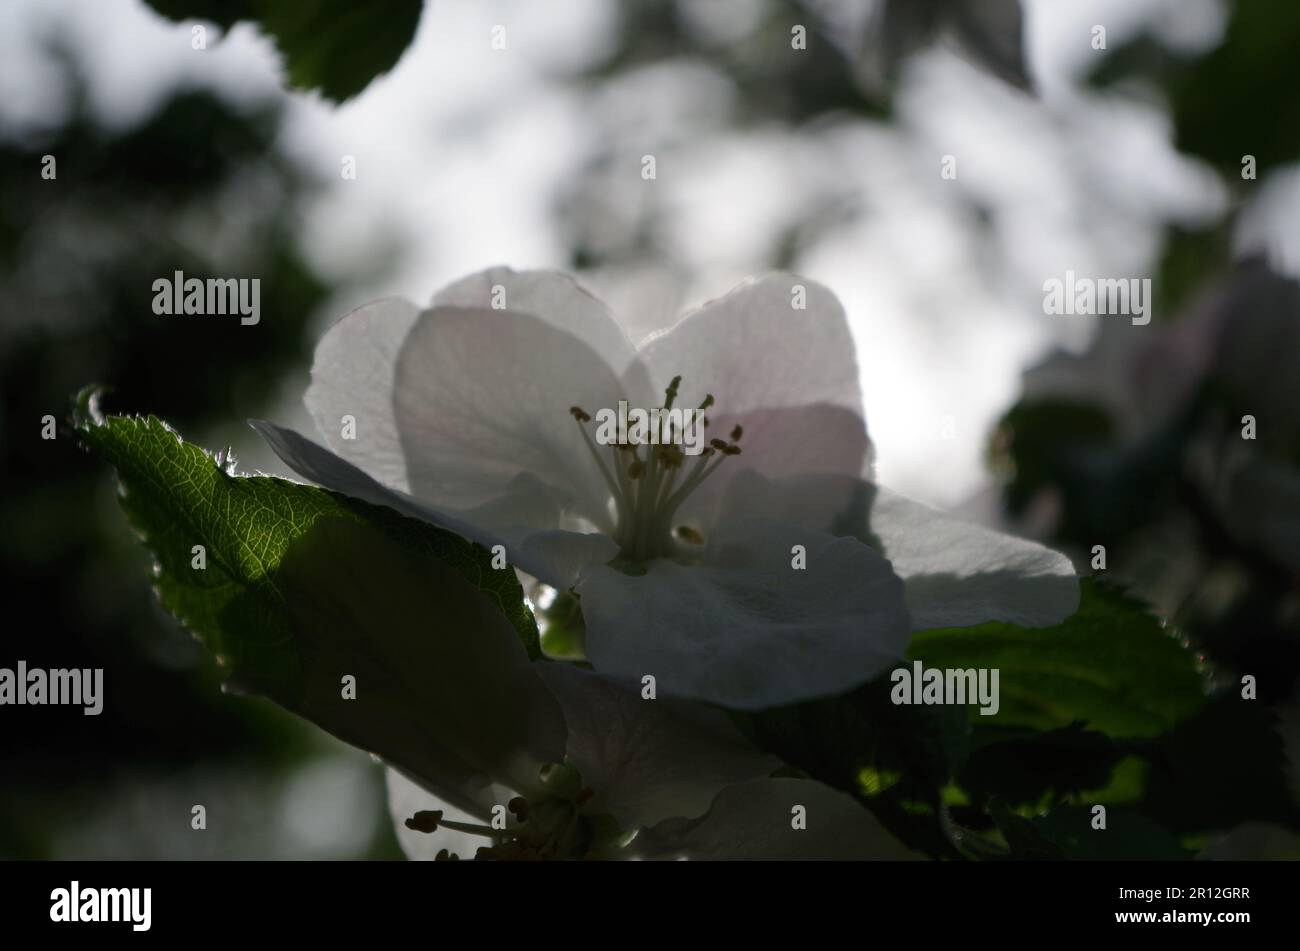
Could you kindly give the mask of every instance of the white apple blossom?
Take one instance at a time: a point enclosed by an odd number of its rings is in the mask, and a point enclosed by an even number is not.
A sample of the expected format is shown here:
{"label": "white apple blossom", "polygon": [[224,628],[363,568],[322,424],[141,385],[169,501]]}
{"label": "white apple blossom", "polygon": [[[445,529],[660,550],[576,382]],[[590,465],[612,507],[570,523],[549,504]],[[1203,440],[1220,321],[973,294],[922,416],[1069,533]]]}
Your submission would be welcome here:
{"label": "white apple blossom", "polygon": [[[885,670],[902,656],[912,630],[1003,620],[1030,626],[1052,625],[1075,611],[1079,589],[1068,558],[1037,545],[956,521],[874,485],[853,340],[835,296],[814,282],[783,273],[751,280],[635,346],[603,305],[562,273],[494,268],[442,290],[427,310],[393,299],[361,307],[334,325],[318,346],[306,402],[330,449],[264,421],[254,423],[282,459],[303,476],[330,488],[431,521],[487,546],[503,545],[513,566],[581,599],[587,658],[602,675],[635,679],[652,674],[663,693],[756,710],[842,692]],[[634,407],[703,407],[710,420],[713,448],[696,459],[640,447],[597,445],[588,417],[625,399]],[[355,419],[355,433],[343,434],[343,417]]]}

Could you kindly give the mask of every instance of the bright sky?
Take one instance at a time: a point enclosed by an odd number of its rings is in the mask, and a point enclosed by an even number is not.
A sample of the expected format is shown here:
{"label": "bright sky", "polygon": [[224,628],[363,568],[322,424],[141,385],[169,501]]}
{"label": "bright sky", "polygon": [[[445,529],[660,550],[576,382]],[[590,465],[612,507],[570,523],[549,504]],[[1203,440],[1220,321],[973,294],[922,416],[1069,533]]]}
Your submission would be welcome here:
{"label": "bright sky", "polygon": [[[137,0],[6,0],[0,7],[0,135],[17,136],[65,108],[64,93],[37,39],[58,38],[76,50],[91,78],[94,107],[105,124],[133,123],[179,81],[215,86],[237,101],[280,96],[289,102],[284,149],[333,183],[302,224],[305,243],[320,266],[346,275],[375,243],[399,236],[406,251],[391,279],[333,303],[325,322],[369,297],[399,294],[425,301],[445,282],[488,265],[565,266],[567,250],[555,203],[586,161],[614,141],[630,158],[624,177],[579,184],[633,214],[648,199],[658,207],[654,236],[666,260],[647,261],[644,272],[596,275],[595,282],[616,305],[637,306],[648,324],[669,320],[676,309],[718,295],[762,266],[775,237],[810,206],[861,208],[821,233],[799,257],[796,269],[834,289],[851,315],[881,482],[935,504],[954,506],[988,484],[981,460],[989,427],[1017,396],[1020,370],[1057,342],[1080,348],[1092,327],[1043,315],[1041,283],[1070,269],[1081,275],[1151,276],[1161,222],[1219,215],[1224,191],[1209,170],[1174,153],[1164,114],[1138,96],[1084,92],[1075,79],[1091,61],[1090,28],[1105,23],[1111,48],[1146,23],[1188,49],[1213,41],[1223,27],[1218,0],[1027,0],[1027,53],[1043,95],[1027,98],[941,50],[916,58],[902,79],[896,127],[847,119],[797,131],[776,125],[737,129],[729,121],[730,81],[703,64],[681,61],[623,77],[612,86],[576,88],[564,77],[608,49],[618,5],[600,0],[544,4],[515,0],[437,0],[427,5],[417,38],[395,70],[339,109],[311,95],[282,92],[278,59],[270,43],[243,24],[202,52],[190,49],[190,26],[164,22]],[[717,20],[701,6],[688,9],[724,32],[761,0],[730,0],[735,19]],[[658,155],[658,176],[649,199],[638,171],[642,153]],[[940,160],[957,156],[958,181],[940,180]],[[975,196],[988,211],[987,222],[976,220],[962,196]],[[356,156],[357,180],[341,180],[342,156]],[[507,50],[491,49],[491,29],[506,26]],[[304,422],[286,407],[282,421]]]}

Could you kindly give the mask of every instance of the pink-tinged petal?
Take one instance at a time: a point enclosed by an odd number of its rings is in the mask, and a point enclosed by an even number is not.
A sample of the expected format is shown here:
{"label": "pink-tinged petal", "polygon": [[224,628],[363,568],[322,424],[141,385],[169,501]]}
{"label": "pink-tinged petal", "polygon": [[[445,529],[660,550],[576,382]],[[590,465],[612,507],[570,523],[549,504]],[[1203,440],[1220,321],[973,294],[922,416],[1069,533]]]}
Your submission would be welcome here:
{"label": "pink-tinged petal", "polygon": [[[651,382],[660,392],[675,375],[682,375],[680,406],[696,406],[708,391],[715,395],[719,412],[739,414],[765,408],[794,407],[824,402],[863,416],[855,347],[843,309],[833,294],[820,284],[792,274],[776,273],[742,283],[728,294],[684,315],[671,329],[650,338],[637,353],[650,372]],[[802,287],[804,309],[796,308]]]}
{"label": "pink-tinged petal", "polygon": [[683,514],[706,523],[731,479],[749,468],[771,479],[812,472],[868,476],[874,459],[863,412],[855,347],[843,309],[828,288],[796,275],[777,273],[746,282],[724,296],[688,313],[673,327],[648,339],[637,352],[655,393],[661,394],[674,376],[682,376],[677,406],[694,409],[711,393],[717,402],[706,412],[710,422],[707,437],[728,439],[736,425],[742,426],[741,454],[728,460],[683,506]]}

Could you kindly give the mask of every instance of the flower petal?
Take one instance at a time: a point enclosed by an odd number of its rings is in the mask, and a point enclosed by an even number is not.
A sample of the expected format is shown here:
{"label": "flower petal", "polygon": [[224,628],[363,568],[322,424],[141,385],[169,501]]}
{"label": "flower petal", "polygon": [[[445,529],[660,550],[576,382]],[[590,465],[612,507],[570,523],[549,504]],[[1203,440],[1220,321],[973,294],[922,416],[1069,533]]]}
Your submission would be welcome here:
{"label": "flower petal", "polygon": [[[337,321],[319,341],[314,354],[310,384],[303,399],[328,447],[385,485],[400,490],[408,490],[406,463],[398,435],[392,400],[396,362],[403,343],[420,312],[412,303],[401,299],[384,299],[362,306]],[[354,420],[352,438],[343,438],[345,416]]]}
{"label": "flower petal", "polygon": [[965,522],[881,487],[871,508],[870,531],[881,541],[885,555],[905,582],[907,603],[916,630],[970,626],[994,620],[1032,628],[1055,625],[1077,612],[1080,595],[1078,579],[1069,558],[1040,544]]}
{"label": "flower petal", "polygon": [[[304,400],[328,447],[388,486],[408,492],[410,488],[393,407],[396,366],[401,349],[422,311],[405,299],[389,298],[365,304],[336,321],[317,344],[311,373],[312,379]],[[434,305],[486,310],[494,307],[500,287],[509,310],[533,315],[587,343],[607,365],[621,373],[631,361],[636,350],[605,305],[577,284],[571,277],[555,271],[516,271],[498,266],[460,280],[436,294]],[[356,422],[349,438],[343,438],[343,419],[350,415]]]}
{"label": "flower petal", "polygon": [[528,517],[544,522],[536,513],[551,511],[558,520],[558,506],[540,483],[525,474],[509,482],[506,495],[475,510],[459,512],[436,509],[418,499],[380,484],[353,464],[295,432],[259,419],[249,421],[282,460],[301,476],[327,488],[373,504],[386,506],[403,514],[453,531],[487,548],[502,545],[511,564],[552,586],[565,590],[575,583],[582,568],[591,561],[607,562],[617,554],[617,547],[610,537],[597,533],[579,533],[540,528],[523,520]]}
{"label": "flower petal", "polygon": [[781,761],[754,748],[722,712],[694,703],[665,698],[642,699],[640,683],[621,683],[561,662],[541,665],[538,671],[557,699],[568,724],[567,758],[580,770],[585,785],[596,792],[585,811],[593,814],[612,813],[624,830],[631,831],[671,817],[693,818],[706,813],[719,790],[733,783],[767,775],[782,765]]}
{"label": "flower petal", "polygon": [[[649,563],[645,574],[634,576],[605,565],[589,568],[578,585],[586,626],[586,653],[601,674],[637,679],[653,674],[659,692],[744,709],[760,709],[845,691],[884,670],[904,653],[911,629],[903,598],[902,584],[879,554],[863,543],[765,520],[726,523],[712,539],[701,565],[686,566],[660,558]],[[794,568],[796,546],[803,546],[806,568]]]}
{"label": "flower petal", "polygon": [[456,532],[486,547],[500,542],[497,537],[459,519],[455,515],[438,511],[407,494],[381,484],[354,464],[296,432],[263,420],[249,420],[249,424],[262,436],[281,460],[300,475],[324,487],[370,503],[389,507],[405,515],[435,524]]}
{"label": "flower petal", "polygon": [[1028,627],[1051,626],[1075,613],[1079,600],[1079,583],[1069,558],[1044,546],[963,521],[871,483],[841,476],[817,475],[773,481],[748,473],[733,483],[727,499],[728,518],[763,516],[838,535],[857,538],[880,549],[904,582],[906,602],[915,630],[967,626],[1000,620]]}
{"label": "flower petal", "polygon": [[506,266],[496,266],[466,277],[439,291],[433,300],[433,306],[485,310],[502,310],[531,315],[585,342],[607,365],[621,375],[635,355],[635,347],[607,306],[583,287],[571,275],[551,270],[516,271]]}
{"label": "flower petal", "polygon": [[562,591],[568,589],[577,583],[583,571],[593,564],[603,565],[611,561],[618,555],[619,547],[611,537],[602,533],[581,533],[556,530],[523,535],[513,547],[507,547],[507,558],[518,567],[548,585]]}
{"label": "flower petal", "polygon": [[881,550],[880,542],[870,532],[871,510],[880,488],[873,483],[853,476],[819,473],[781,479],[769,479],[754,471],[745,471],[732,481],[720,516],[730,522],[750,518],[765,518],[797,525],[808,530],[855,538]]}
{"label": "flower petal", "polygon": [[[824,286],[793,274],[773,273],[741,284],[726,295],[684,315],[672,328],[649,339],[637,352],[658,392],[676,375],[682,375],[679,406],[696,406],[708,391],[716,395],[719,411],[736,414],[767,408],[792,407],[821,403],[842,407],[863,418],[856,351],[844,312],[836,297]],[[793,306],[800,286],[804,289],[806,308]]]}
{"label": "flower petal", "polygon": [[[858,476],[871,472],[872,450],[864,419],[855,346],[843,309],[832,293],[822,285],[791,274],[777,273],[743,283],[725,296],[685,315],[674,327],[650,338],[637,352],[655,393],[662,393],[674,376],[682,376],[677,405],[687,409],[699,406],[706,394],[713,394],[717,403],[708,412],[710,437],[726,437],[737,424],[743,427],[742,455],[728,460],[687,502],[682,515],[708,523],[707,511],[726,490],[727,483],[744,469],[753,469],[772,479],[814,471]],[[798,288],[803,288],[806,310],[793,307]]]}
{"label": "flower petal", "polygon": [[[460,510],[475,508],[502,496],[519,473],[528,473],[548,487],[566,510],[602,529],[612,529],[609,501],[612,494],[569,409],[576,405],[594,414],[602,408],[615,408],[625,392],[619,377],[588,343],[535,317],[515,312],[438,307],[421,315],[407,337],[399,357],[393,401],[412,494],[441,509]],[[607,465],[613,450],[597,447]],[[552,528],[571,527],[557,522]]]}
{"label": "flower petal", "polygon": [[[743,860],[911,860],[924,858],[900,843],[867,809],[847,795],[814,780],[771,777],[735,785],[721,791],[707,815],[697,820],[672,819],[640,834],[628,850],[643,859]],[[800,806],[806,828],[795,828]]]}

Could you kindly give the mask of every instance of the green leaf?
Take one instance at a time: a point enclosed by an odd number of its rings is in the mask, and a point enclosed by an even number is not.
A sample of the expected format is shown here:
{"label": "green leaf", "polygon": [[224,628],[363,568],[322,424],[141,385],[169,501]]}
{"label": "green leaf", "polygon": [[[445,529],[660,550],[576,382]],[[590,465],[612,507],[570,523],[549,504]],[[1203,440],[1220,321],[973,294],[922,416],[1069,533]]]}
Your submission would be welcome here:
{"label": "green leaf", "polygon": [[146,0],[155,11],[175,21],[194,19],[208,20],[226,29],[241,20],[255,21],[272,37],[285,59],[290,82],[299,89],[315,89],[337,103],[360,93],[375,77],[392,69],[413,39],[420,19],[422,0],[387,0],[382,4],[356,2],[352,0]]}
{"label": "green leaf", "polygon": [[[485,776],[510,778],[520,790],[536,779],[535,765],[564,755],[564,719],[529,662],[540,655],[536,628],[513,570],[493,570],[489,552],[445,531],[373,505],[277,478],[238,476],[154,417],[96,419],[91,395],[84,393],[74,414],[74,427],[85,444],[111,462],[119,473],[122,506],[156,559],[156,585],[162,603],[214,651],[236,688],[260,693],[353,744],[374,751],[460,807],[473,810]],[[355,677],[355,698],[343,695],[344,676]],[[202,546],[203,567],[198,569],[196,546]]]}
{"label": "green leaf", "polygon": [[[319,518],[305,534],[292,542],[274,577],[285,598],[301,673],[290,690],[271,694],[273,699],[349,742],[378,753],[443,798],[483,817],[497,800],[489,783],[497,783],[527,795],[541,793],[540,767],[563,759],[567,735],[563,713],[499,611],[450,566],[436,558],[419,557],[373,524],[349,518]],[[353,679],[355,696],[341,696],[341,676]]]}
{"label": "green leaf", "polygon": [[[82,440],[117,469],[121,482],[123,507],[159,561],[160,591],[164,606],[204,638],[214,637],[213,650],[220,655],[241,644],[223,644],[215,619],[237,588],[252,588],[278,609],[284,606],[271,578],[289,544],[324,516],[344,517],[373,524],[417,557],[437,559],[453,568],[490,599],[511,623],[531,660],[541,656],[537,627],[514,571],[493,569],[488,551],[451,533],[380,507],[322,489],[276,478],[236,476],[202,448],[186,442],[159,418],[109,417],[96,423],[92,390],[79,395],[73,423]],[[199,572],[190,569],[195,544],[205,544],[209,566],[218,570]]]}
{"label": "green leaf", "polygon": [[1083,579],[1079,612],[1056,627],[1030,630],[999,622],[958,629],[938,629],[915,634],[909,654],[929,668],[991,668],[999,670],[1000,709],[996,715],[982,716],[977,707],[970,707],[971,722],[985,726],[1025,726],[1043,730],[1064,729],[1077,721],[1114,737],[1153,737],[1193,714],[1204,702],[1202,680],[1193,654],[1182,646],[1140,602],[1095,579]]}

